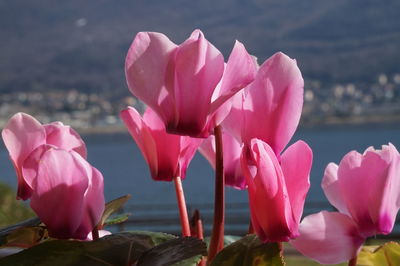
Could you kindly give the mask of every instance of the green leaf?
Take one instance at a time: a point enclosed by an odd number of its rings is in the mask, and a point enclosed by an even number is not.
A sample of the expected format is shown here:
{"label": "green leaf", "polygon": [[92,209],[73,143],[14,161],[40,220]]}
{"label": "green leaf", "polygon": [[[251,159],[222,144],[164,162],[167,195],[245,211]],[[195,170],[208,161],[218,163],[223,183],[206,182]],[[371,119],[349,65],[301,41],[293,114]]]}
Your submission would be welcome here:
{"label": "green leaf", "polygon": [[113,200],[109,202],[105,205],[105,209],[103,213],[102,217],[98,225],[99,228],[102,228],[106,222],[110,215],[119,210],[131,197],[132,196],[128,194],[128,195],[123,196]]}
{"label": "green leaf", "polygon": [[385,266],[400,265],[400,247],[399,243],[393,242],[389,242],[381,246],[364,246],[360,252],[357,259],[357,265],[368,266],[372,266],[376,265]]}
{"label": "green leaf", "polygon": [[137,263],[138,266],[152,266],[173,265],[187,266],[196,265],[202,255],[207,255],[207,249],[206,244],[202,241],[196,238],[190,237],[186,237],[184,238],[178,238],[170,240],[159,245],[147,251],[142,255]]}
{"label": "green leaf", "polygon": [[0,259],[0,265],[39,265],[43,266],[52,265],[62,266],[71,265],[125,265],[134,263],[148,250],[169,240],[175,239],[177,237],[163,233],[143,232],[124,232],[111,235],[89,242],[66,240],[54,240],[48,241],[13,255]]}
{"label": "green leaf", "polygon": [[277,243],[262,243],[256,235],[248,235],[226,247],[221,251],[217,255],[212,261],[211,266],[244,266],[248,265],[269,266],[276,266],[285,265],[282,257],[280,253],[279,247]]}
{"label": "green leaf", "polygon": [[125,222],[129,218],[130,214],[128,213],[127,213],[113,217],[109,217],[105,222],[103,226],[118,224]]}
{"label": "green leaf", "polygon": [[[24,237],[25,239],[24,233],[29,235],[26,238],[28,240],[27,247],[31,241],[32,237],[35,233],[33,232],[40,233],[43,228],[39,227],[41,223],[40,219],[37,217],[35,217],[13,225],[3,228],[0,231],[0,246],[8,245],[7,244],[11,241],[15,241],[16,239],[20,239],[17,241],[21,242]],[[26,228],[28,230],[22,230]]]}

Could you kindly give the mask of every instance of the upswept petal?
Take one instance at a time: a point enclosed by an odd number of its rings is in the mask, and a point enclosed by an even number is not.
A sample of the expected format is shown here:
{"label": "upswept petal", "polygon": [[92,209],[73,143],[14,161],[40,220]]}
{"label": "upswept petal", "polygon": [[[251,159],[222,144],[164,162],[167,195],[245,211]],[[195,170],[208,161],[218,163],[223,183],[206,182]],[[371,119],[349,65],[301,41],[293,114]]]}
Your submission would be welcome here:
{"label": "upswept petal", "polygon": [[338,165],[334,163],[329,163],[326,168],[324,172],[324,174],[321,185],[328,200],[332,205],[342,213],[350,216],[350,215],[347,209],[346,204],[343,200],[340,189],[339,185],[338,176]]}
{"label": "upswept petal", "polygon": [[[241,169],[240,160],[240,156],[242,148],[239,142],[227,132],[224,130],[222,131],[223,151],[224,170],[225,180],[225,184],[234,188],[239,189],[245,189],[247,185]],[[215,137],[212,135],[203,142],[199,148],[200,153],[204,156],[215,170]]]}
{"label": "upswept petal", "polygon": [[[261,65],[253,82],[244,91],[245,98],[240,111],[244,117],[242,125],[236,124],[236,132],[242,131],[241,135],[244,142],[249,142],[253,138],[258,138],[269,144],[276,154],[280,154],[293,135],[298,125],[301,113],[303,102],[303,90],[304,82],[299,69],[295,61],[282,53],[276,53]],[[235,104],[232,109],[238,108]]]}
{"label": "upswept petal", "polygon": [[129,107],[120,112],[120,116],[132,137],[141,151],[145,159],[149,166],[152,177],[157,176],[158,169],[157,154],[157,149],[156,144],[149,129],[146,124],[142,120],[140,115],[133,107]]}
{"label": "upswept petal", "polygon": [[257,71],[257,65],[254,59],[246,50],[243,44],[238,41],[236,41],[232,51],[230,55],[222,78],[220,87],[218,95],[216,99],[211,103],[210,113],[214,113],[221,105],[229,99],[240,90],[245,87],[253,81],[256,75]]}
{"label": "upswept petal", "polygon": [[87,151],[85,143],[77,132],[69,126],[64,125],[62,122],[55,122],[43,125],[46,132],[46,143],[47,143],[68,151],[73,150],[80,154],[83,158],[87,159]]}
{"label": "upswept petal", "polygon": [[312,165],[313,155],[311,148],[303,141],[297,141],[297,142],[288,147],[282,155],[281,160],[281,166],[284,177],[289,198],[294,217],[294,224],[291,226],[295,227],[299,224],[303,211],[305,199],[310,186],[309,178]]}
{"label": "upswept petal", "polygon": [[[84,196],[88,186],[88,181],[86,173],[81,165],[74,159],[75,153],[53,148],[46,151],[42,156],[38,168],[38,174],[33,185],[33,190],[30,204],[32,208],[46,225],[49,231],[50,236],[58,238],[81,238],[74,234],[80,225],[84,210]],[[63,211],[59,212],[55,215],[54,210],[57,210],[63,206]],[[85,239],[89,231],[86,235],[80,239]]]}
{"label": "upswept petal", "polygon": [[164,34],[152,32],[138,32],[129,49],[125,62],[125,73],[128,86],[133,95],[139,98],[157,112],[161,118],[165,121],[174,116],[175,111],[172,107],[173,105],[173,96],[168,92],[165,86],[166,80],[166,75],[171,57],[177,45],[168,39]]}
{"label": "upswept petal", "polygon": [[[373,151],[368,151],[363,155],[353,150],[344,156],[339,165],[338,174],[338,178],[340,189],[343,199],[346,204],[349,213],[353,219],[358,225],[362,233],[366,236],[371,236],[380,233],[389,233],[387,232],[381,232],[377,225],[377,221],[385,216],[384,219],[390,219],[387,213],[380,212],[384,195],[385,187],[390,183],[388,174],[388,168],[389,164],[380,154]],[[393,219],[392,226],[394,221]]]}
{"label": "upswept petal", "polygon": [[156,156],[157,170],[151,171],[153,176],[152,176],[154,180],[172,181],[173,177],[180,176],[179,167],[179,163],[180,147],[181,136],[166,133],[165,127],[162,122],[157,115],[151,108],[147,108],[143,117],[143,122],[148,128],[155,145],[156,152]]}
{"label": "upswept petal", "polygon": [[174,55],[175,70],[174,81],[174,88],[176,104],[179,115],[179,121],[177,125],[167,125],[167,131],[171,133],[178,133],[182,135],[187,135],[195,137],[198,136],[205,126],[210,108],[212,95],[223,74],[224,68],[224,60],[222,55],[212,44],[208,42],[200,31],[195,31],[192,36],[179,46]]}
{"label": "upswept petal", "polygon": [[197,138],[193,138],[185,136],[181,137],[180,147],[179,164],[180,172],[180,176],[183,180],[186,176],[186,171],[197,150],[202,143],[204,139]]}
{"label": "upswept petal", "polygon": [[323,211],[316,214],[310,215],[304,218],[300,225],[300,236],[290,242],[294,247],[304,255],[313,259],[322,264],[334,264],[348,261],[357,255],[358,251],[365,240],[365,238],[358,233],[357,225],[355,224],[351,218],[344,214],[336,212],[329,212]]}
{"label": "upswept petal", "polygon": [[30,189],[27,185],[22,175],[22,164],[32,151],[41,145],[46,143],[46,134],[44,129],[40,123],[36,119],[29,115],[24,113],[17,113],[9,120],[2,131],[2,137],[6,147],[8,150],[17,173],[18,183],[18,189],[17,198],[25,200],[30,197]]}
{"label": "upswept petal", "polygon": [[245,112],[248,112],[244,108],[244,104],[248,93],[247,89],[245,89],[240,91],[232,97],[229,101],[232,105],[229,113],[223,121],[222,124],[223,128],[225,129],[235,138],[241,143],[244,143],[242,136],[244,136],[245,128],[244,129],[245,121]]}

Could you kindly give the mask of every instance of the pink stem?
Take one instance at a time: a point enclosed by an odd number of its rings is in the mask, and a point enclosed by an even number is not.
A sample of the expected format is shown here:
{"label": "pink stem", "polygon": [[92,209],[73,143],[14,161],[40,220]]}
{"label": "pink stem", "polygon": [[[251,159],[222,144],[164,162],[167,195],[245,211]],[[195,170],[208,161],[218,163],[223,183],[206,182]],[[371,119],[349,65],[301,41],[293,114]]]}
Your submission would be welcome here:
{"label": "pink stem", "polygon": [[174,181],[177,199],[180,216],[180,220],[182,229],[182,236],[184,237],[189,236],[191,235],[190,230],[189,220],[187,211],[185,199],[182,185],[181,178],[179,177],[174,177]]}
{"label": "pink stem", "polygon": [[216,255],[219,251],[223,249],[224,237],[224,223],[225,201],[224,189],[225,189],[224,169],[223,162],[223,153],[222,134],[222,130],[220,126],[216,126],[214,132],[215,136],[216,156],[216,164],[215,193],[214,212],[213,227],[208,254],[207,263],[210,264],[212,260]]}

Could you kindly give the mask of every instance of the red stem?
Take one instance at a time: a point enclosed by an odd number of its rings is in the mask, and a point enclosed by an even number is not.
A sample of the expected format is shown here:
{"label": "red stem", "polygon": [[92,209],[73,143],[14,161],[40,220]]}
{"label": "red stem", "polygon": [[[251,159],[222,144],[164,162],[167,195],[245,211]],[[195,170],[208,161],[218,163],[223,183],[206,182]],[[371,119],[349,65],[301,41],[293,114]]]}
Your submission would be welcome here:
{"label": "red stem", "polygon": [[349,259],[348,266],[356,266],[357,262],[357,256],[355,256],[355,257],[350,260]]}
{"label": "red stem", "polygon": [[95,226],[92,231],[92,240],[96,240],[99,239],[99,232],[97,226]]}
{"label": "red stem", "polygon": [[252,220],[250,219],[248,231],[248,234],[254,234],[255,233],[253,225]]}
{"label": "red stem", "polygon": [[215,139],[216,155],[216,160],[215,164],[216,166],[215,191],[214,212],[213,227],[208,254],[207,262],[209,264],[218,252],[223,249],[224,239],[224,226],[225,198],[224,191],[225,185],[223,157],[222,130],[220,126],[216,126],[214,130]]}
{"label": "red stem", "polygon": [[181,178],[179,177],[174,177],[174,181],[177,199],[180,216],[180,220],[182,229],[182,236],[184,237],[189,236],[191,235],[190,230],[189,220],[187,211],[185,199],[182,185]]}

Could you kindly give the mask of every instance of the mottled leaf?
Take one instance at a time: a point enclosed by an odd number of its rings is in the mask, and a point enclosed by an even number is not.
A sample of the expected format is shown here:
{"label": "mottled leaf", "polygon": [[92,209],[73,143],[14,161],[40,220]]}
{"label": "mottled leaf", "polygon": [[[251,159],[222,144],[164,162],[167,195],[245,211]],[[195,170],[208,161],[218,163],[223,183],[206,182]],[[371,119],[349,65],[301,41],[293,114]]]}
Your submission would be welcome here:
{"label": "mottled leaf", "polygon": [[[22,237],[24,231],[25,232],[31,235],[26,238],[30,240],[30,236],[32,236],[32,231],[38,232],[36,231],[41,229],[38,228],[41,223],[40,219],[37,217],[35,217],[13,225],[5,227],[0,230],[0,246],[6,245],[9,243],[10,239],[14,239],[19,238],[21,242],[23,235]],[[28,230],[19,231],[25,228],[32,228]]]}
{"label": "mottled leaf", "polygon": [[95,265],[126,265],[131,264],[137,261],[143,253],[157,245],[176,238],[175,236],[169,235],[164,233],[142,232],[124,232],[111,235],[89,242],[66,240],[54,240],[48,241],[13,255],[0,259],[0,265],[40,265],[44,266],[51,265],[63,266],[70,265],[84,265],[88,266]]}
{"label": "mottled leaf", "polygon": [[[225,235],[224,238],[224,246],[227,246],[241,239],[243,237],[230,235]],[[204,241],[206,242],[207,246],[209,246],[210,238],[211,237],[205,237]]]}
{"label": "mottled leaf", "polygon": [[382,266],[389,266],[400,265],[400,247],[399,243],[393,242],[389,242],[381,246],[364,246],[360,252],[357,261],[357,265],[364,266],[373,266],[377,265]]}
{"label": "mottled leaf", "polygon": [[220,252],[217,255],[212,261],[211,266],[245,266],[249,265],[268,266],[276,266],[285,265],[282,257],[280,253],[279,247],[277,243],[262,243],[256,235],[248,235],[226,247]]}
{"label": "mottled leaf", "polygon": [[189,266],[194,265],[198,262],[202,255],[206,255],[207,251],[206,244],[202,241],[196,238],[190,237],[186,237],[184,238],[178,238],[167,241],[145,252],[140,258],[137,264],[139,266],[155,266],[174,265]]}

